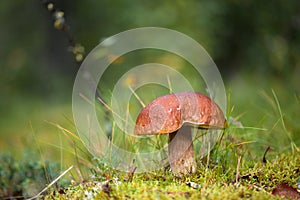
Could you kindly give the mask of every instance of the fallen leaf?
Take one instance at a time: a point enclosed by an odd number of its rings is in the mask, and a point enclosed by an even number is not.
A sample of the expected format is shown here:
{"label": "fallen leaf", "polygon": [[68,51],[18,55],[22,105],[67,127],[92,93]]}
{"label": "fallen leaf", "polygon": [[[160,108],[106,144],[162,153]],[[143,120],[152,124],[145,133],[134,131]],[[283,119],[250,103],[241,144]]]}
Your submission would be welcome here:
{"label": "fallen leaf", "polygon": [[300,200],[300,195],[296,189],[286,184],[282,183],[278,185],[277,185],[275,189],[273,189],[272,194],[272,195],[277,196],[282,196],[286,198],[295,199],[296,199]]}

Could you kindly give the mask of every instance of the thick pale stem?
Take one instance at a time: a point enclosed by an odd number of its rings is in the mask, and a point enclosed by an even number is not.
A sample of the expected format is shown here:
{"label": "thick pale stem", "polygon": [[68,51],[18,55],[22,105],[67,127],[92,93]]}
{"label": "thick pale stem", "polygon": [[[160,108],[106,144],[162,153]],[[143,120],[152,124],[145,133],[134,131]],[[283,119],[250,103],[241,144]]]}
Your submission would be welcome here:
{"label": "thick pale stem", "polygon": [[169,143],[168,147],[169,151],[169,161],[171,169],[173,173],[178,175],[185,174],[194,173],[196,169],[196,163],[194,157],[194,149],[193,145],[191,127],[187,126],[183,126],[182,128],[175,132],[169,134]]}

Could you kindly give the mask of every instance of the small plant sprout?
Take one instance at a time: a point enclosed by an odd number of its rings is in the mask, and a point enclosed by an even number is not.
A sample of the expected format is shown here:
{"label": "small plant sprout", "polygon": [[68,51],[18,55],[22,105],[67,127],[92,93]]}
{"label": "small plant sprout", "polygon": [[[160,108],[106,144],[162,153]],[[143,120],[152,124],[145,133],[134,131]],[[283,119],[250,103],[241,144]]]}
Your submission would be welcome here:
{"label": "small plant sprout", "polygon": [[169,134],[169,140],[168,149],[170,166],[173,173],[180,176],[184,174],[194,173],[196,169],[196,162],[194,156],[194,151],[192,135],[192,128],[195,127],[199,129],[224,129],[227,125],[224,115],[219,106],[208,97],[197,92],[182,92],[180,93],[170,94],[159,97],[154,100],[141,111],[136,120],[135,134],[140,135],[163,134]]}

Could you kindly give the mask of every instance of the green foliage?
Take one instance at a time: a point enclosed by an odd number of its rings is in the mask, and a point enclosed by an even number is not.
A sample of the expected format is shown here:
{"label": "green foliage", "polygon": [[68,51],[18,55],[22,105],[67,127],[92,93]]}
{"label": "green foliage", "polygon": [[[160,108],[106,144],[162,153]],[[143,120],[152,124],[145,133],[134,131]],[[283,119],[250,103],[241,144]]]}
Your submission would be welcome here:
{"label": "green foliage", "polygon": [[[245,72],[254,77],[258,74],[262,74],[268,79],[274,77],[279,81],[288,81],[288,86],[293,90],[299,91],[296,74],[299,73],[299,18],[298,13],[299,1],[293,0],[286,3],[277,0],[270,3],[258,1],[211,1],[207,0],[199,1],[194,0],[186,2],[165,0],[161,1],[135,1],[128,2],[119,0],[112,2],[107,0],[101,1],[88,0],[83,5],[81,1],[53,1],[56,7],[64,11],[64,16],[76,38],[85,48],[88,52],[93,48],[104,38],[131,28],[147,26],[159,26],[174,29],[187,34],[204,46],[218,65],[223,76],[227,78],[232,78],[233,74]],[[60,31],[54,30],[51,16],[39,1],[24,2],[6,1],[1,3],[1,15],[0,22],[6,26],[2,28],[0,40],[3,48],[0,52],[1,59],[0,90],[9,96],[12,92],[23,93],[29,93],[40,95],[49,95],[53,92],[58,93],[61,86],[68,83],[69,89],[72,83],[71,79],[78,69],[73,61],[72,55],[67,52],[68,44],[67,38]]]}
{"label": "green foliage", "polygon": [[[15,159],[9,154],[4,154],[0,153],[0,197],[2,198],[15,197],[24,198],[32,196],[36,194],[46,186],[50,182],[57,176],[60,169],[58,163],[52,162],[44,162],[38,158],[34,155],[30,154],[24,154],[24,161],[20,161]],[[60,185],[63,184],[64,181],[60,181]]]}

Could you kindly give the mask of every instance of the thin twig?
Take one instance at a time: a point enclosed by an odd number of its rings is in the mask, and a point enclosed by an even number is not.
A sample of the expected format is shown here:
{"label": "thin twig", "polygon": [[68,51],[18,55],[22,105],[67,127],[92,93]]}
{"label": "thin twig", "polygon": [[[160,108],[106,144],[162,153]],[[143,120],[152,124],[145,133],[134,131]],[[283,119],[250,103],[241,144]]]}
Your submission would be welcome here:
{"label": "thin twig", "polygon": [[55,4],[52,1],[48,0],[41,0],[41,1],[49,12],[51,13],[53,21],[53,27],[58,30],[62,32],[67,38],[71,48],[70,47],[71,51],[72,52],[78,65],[80,66],[85,56],[85,50],[83,46],[79,43],[77,43],[72,33],[71,33],[69,24],[67,24],[65,16],[65,14],[61,9],[57,8]]}
{"label": "thin twig", "polygon": [[43,193],[47,190],[54,184],[63,176],[73,168],[73,166],[71,166],[60,175],[55,179],[46,187],[40,192],[36,195],[26,200],[31,200],[36,199]]}
{"label": "thin twig", "polygon": [[268,146],[263,156],[263,161],[262,161],[265,165],[267,162],[266,156],[267,152],[268,152],[272,149],[270,148],[272,147]]}
{"label": "thin twig", "polygon": [[235,182],[237,183],[239,180],[239,172],[241,159],[241,155],[240,157],[239,155],[238,160],[236,172]]}

